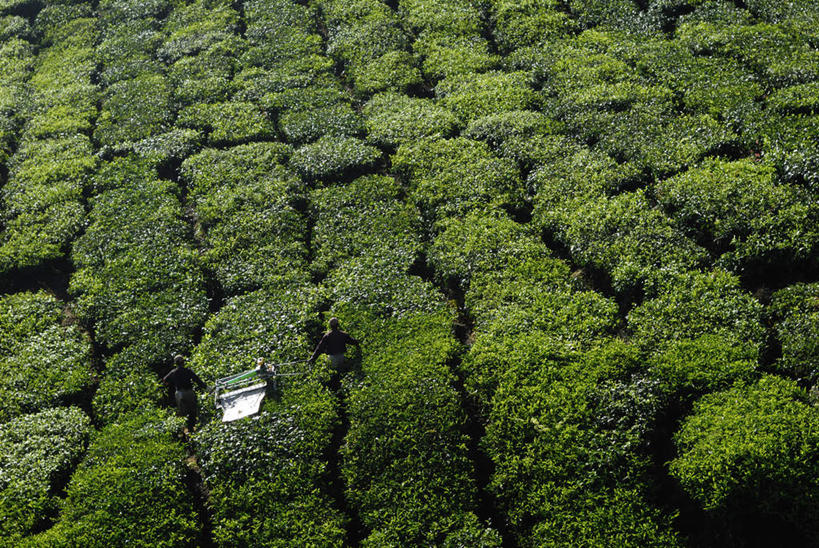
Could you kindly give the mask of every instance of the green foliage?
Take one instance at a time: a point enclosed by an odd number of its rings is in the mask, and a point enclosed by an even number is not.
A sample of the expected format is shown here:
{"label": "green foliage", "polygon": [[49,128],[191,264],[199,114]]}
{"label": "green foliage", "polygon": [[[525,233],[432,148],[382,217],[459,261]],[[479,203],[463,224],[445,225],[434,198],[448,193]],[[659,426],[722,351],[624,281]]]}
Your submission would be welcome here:
{"label": "green foliage", "polygon": [[429,100],[409,97],[398,93],[381,93],[374,96],[365,105],[362,111],[366,119],[367,139],[371,142],[380,146],[393,147],[427,138],[439,139],[452,136],[455,132],[458,122],[454,114]]}
{"label": "green foliage", "polygon": [[279,118],[279,129],[288,142],[296,144],[311,142],[325,135],[342,136],[353,136],[360,135],[363,131],[363,122],[361,116],[353,110],[349,104],[340,102],[330,106],[307,110],[288,111]]}
{"label": "green foliage", "polygon": [[714,160],[660,183],[656,189],[657,198],[675,218],[690,228],[695,237],[713,239],[720,248],[732,250],[720,259],[721,263],[736,267],[747,261],[754,261],[780,264],[783,259],[805,260],[814,256],[819,240],[819,234],[813,229],[819,221],[819,208],[810,201],[809,194],[802,189],[791,185],[776,184],[775,169],[746,160],[733,162]]}
{"label": "green foliage", "polygon": [[79,232],[83,223],[84,212],[80,202],[89,173],[96,165],[90,141],[85,135],[75,135],[68,137],[27,141],[22,144],[10,162],[9,182],[2,188],[2,196],[5,207],[3,213],[5,229],[0,236],[0,271],[35,266],[46,260],[62,257],[68,244]]}
{"label": "green foliage", "polygon": [[442,296],[431,283],[407,274],[406,264],[396,261],[390,250],[380,251],[376,249],[374,253],[351,258],[340,262],[324,281],[330,300],[338,305],[355,305],[363,307],[378,315],[404,317],[410,314],[421,312],[429,313],[441,310],[445,305]]}
{"label": "green foliage", "polygon": [[651,505],[639,478],[647,465],[641,449],[651,428],[656,407],[651,384],[630,378],[639,365],[639,355],[635,348],[622,342],[614,341],[582,354],[542,345],[538,357],[509,362],[498,374],[498,387],[494,394],[486,432],[481,444],[495,465],[490,487],[506,512],[513,532],[521,545],[592,545],[613,535],[626,546],[658,545],[665,546],[677,544],[668,519]]}
{"label": "green foliage", "polygon": [[819,54],[800,33],[792,32],[782,26],[763,23],[739,25],[720,22],[692,22],[681,25],[677,30],[678,39],[694,52],[700,54],[724,56],[737,59],[751,68],[771,87],[783,87],[816,80],[819,76]]}
{"label": "green foliage", "polygon": [[303,177],[308,180],[321,180],[348,177],[372,167],[381,158],[381,152],[376,148],[365,144],[359,139],[352,137],[344,137],[324,136],[314,143],[302,147],[295,151],[290,161],[290,165]]}
{"label": "green foliage", "polygon": [[99,143],[116,151],[125,151],[135,142],[163,132],[169,128],[172,118],[170,89],[165,78],[159,75],[146,74],[136,78],[117,82],[108,87],[103,101],[94,136]]}
{"label": "green foliage", "polygon": [[181,111],[177,122],[180,126],[202,130],[207,133],[209,143],[220,145],[238,144],[250,141],[268,139],[275,135],[275,126],[265,113],[255,104],[248,102],[228,102],[209,104],[199,103],[186,108]]}
{"label": "green foliage", "polygon": [[288,546],[295,542],[308,545],[341,546],[344,536],[344,518],[323,492],[322,479],[325,467],[322,457],[338,419],[332,395],[314,378],[303,378],[285,386],[278,401],[266,404],[265,411],[253,419],[223,424],[215,421],[206,426],[195,438],[197,450],[208,487],[214,510],[214,538],[222,546]]}
{"label": "green foliage", "polygon": [[420,37],[413,45],[415,52],[423,58],[422,65],[422,73],[427,81],[437,81],[448,77],[467,76],[496,68],[499,63],[498,57],[490,53],[488,43],[484,39],[476,37],[455,37],[439,34],[429,34]]}
{"label": "green foliage", "polygon": [[4,15],[0,17],[0,40],[5,41],[15,38],[29,41],[32,36],[32,30],[28,20],[22,17],[14,15]]}
{"label": "green foliage", "polygon": [[671,340],[663,350],[653,355],[649,361],[647,373],[648,377],[657,381],[662,395],[673,404],[688,403],[704,394],[730,388],[737,381],[751,381],[755,375],[758,357],[758,348],[746,341],[738,342],[733,337],[710,334],[705,334],[696,338]]}
{"label": "green foliage", "polygon": [[162,60],[169,64],[187,56],[193,57],[205,52],[214,45],[231,38],[237,33],[239,26],[239,14],[227,3],[199,1],[188,5],[176,7],[164,24],[162,29],[167,36],[163,45],[157,53]]}
{"label": "green foliage", "polygon": [[[400,317],[386,315],[367,308],[367,300],[359,300],[337,304],[333,311],[352,332],[362,336],[362,382],[352,386],[347,402],[350,426],[342,452],[344,458],[342,468],[349,498],[358,509],[364,523],[372,532],[363,544],[377,546],[401,543],[432,545],[445,544],[445,539],[483,530],[470,513],[475,504],[475,491],[462,428],[465,417],[451,384],[454,380],[446,364],[457,353],[459,345],[451,333],[453,310],[441,307],[435,312],[413,312]],[[497,538],[490,530],[483,533],[490,546],[498,545]]]}
{"label": "green foliage", "polygon": [[63,318],[62,305],[46,292],[14,294],[0,299],[0,394],[0,423],[22,413],[28,413],[69,402],[91,387],[92,381],[91,344],[87,337],[75,326],[64,327],[59,324]]}
{"label": "green foliage", "polygon": [[445,285],[453,283],[466,290],[473,276],[477,274],[504,270],[528,259],[536,260],[549,258],[550,253],[530,227],[515,222],[498,211],[474,211],[462,218],[443,219],[436,227],[439,233],[428,250],[428,262],[435,270],[435,277]]}
{"label": "green foliage", "polygon": [[678,455],[669,465],[670,473],[679,481],[690,496],[730,534],[742,536],[748,519],[765,520],[774,529],[765,531],[764,538],[785,540],[801,533],[804,539],[813,538],[817,531],[817,493],[819,489],[817,478],[819,417],[805,392],[790,381],[766,375],[756,384],[740,384],[727,391],[704,396],[695,406],[694,412],[682,425],[675,438]]}
{"label": "green foliage", "polygon": [[181,172],[189,184],[190,198],[202,227],[206,247],[201,256],[201,263],[215,274],[225,292],[231,295],[261,287],[273,287],[305,279],[307,251],[305,247],[306,223],[294,207],[302,197],[299,181],[294,174],[280,164],[290,155],[290,148],[278,143],[253,143],[224,150],[208,149],[183,161]]}
{"label": "green foliage", "polygon": [[106,360],[105,367],[92,401],[95,419],[105,426],[121,420],[136,409],[147,409],[155,407],[160,403],[164,392],[150,361],[143,353],[141,345],[135,344]]}
{"label": "green foliage", "polygon": [[0,478],[0,545],[12,546],[47,521],[57,506],[57,499],[53,494],[59,483],[65,480],[84,452],[92,429],[89,418],[77,407],[46,409],[36,414],[22,415],[0,425],[0,468],[3,472]]}
{"label": "green foliage", "polygon": [[530,173],[527,182],[534,195],[533,221],[548,230],[557,230],[569,223],[574,209],[581,205],[590,203],[603,197],[615,195],[637,180],[641,174],[633,164],[620,164],[605,153],[576,144],[561,136],[548,136],[537,141],[535,147],[521,151],[514,142],[505,142],[501,149],[504,154],[511,155],[539,166]]}
{"label": "green foliage", "polygon": [[568,266],[558,259],[545,258],[515,259],[505,269],[480,272],[474,275],[465,297],[465,308],[474,319],[474,341],[462,364],[466,377],[465,385],[470,394],[484,406],[488,405],[497,386],[499,375],[516,364],[541,363],[552,349],[563,351],[588,349],[598,344],[600,339],[612,333],[619,323],[616,303],[592,291],[584,291],[576,279],[570,278]]}
{"label": "green foliage", "polygon": [[777,90],[767,98],[768,108],[772,109],[777,112],[785,114],[819,114],[819,82],[809,82],[811,83],[799,84]]}
{"label": "green foliage", "polygon": [[71,278],[69,291],[77,297],[76,311],[81,320],[95,326],[97,340],[111,350],[138,343],[151,362],[166,359],[172,352],[181,352],[190,347],[193,332],[202,324],[207,308],[203,277],[195,264],[179,202],[175,194],[179,189],[172,183],[154,180],[155,174],[144,164],[130,158],[107,165],[99,177],[112,176],[113,182],[103,177],[101,183],[115,186],[93,198],[87,231],[76,242],[71,256],[78,269]]}
{"label": "green foliage", "polygon": [[472,120],[464,132],[464,136],[471,139],[485,141],[495,148],[501,147],[511,141],[520,140],[528,141],[537,136],[549,135],[556,132],[561,128],[558,124],[541,113],[529,110],[514,110],[507,112],[490,115]]}
{"label": "green foliage", "polygon": [[705,260],[705,252],[682,234],[665,214],[652,206],[643,190],[630,193],[624,193],[611,198],[601,197],[570,203],[571,208],[560,212],[561,219],[557,222],[557,235],[570,249],[578,264],[591,266],[602,270],[610,276],[612,285],[618,292],[625,292],[639,288],[642,283],[653,283],[658,279],[696,267]]}
{"label": "green foliage", "polygon": [[736,276],[721,270],[715,270],[708,272],[691,272],[675,275],[668,275],[648,291],[652,297],[628,313],[628,322],[635,341],[643,348],[649,351],[661,350],[674,341],[685,339],[694,339],[707,334],[719,335],[736,344],[744,343],[758,350],[763,341],[764,329],[761,323],[762,305],[742,289]]}
{"label": "green foliage", "polygon": [[522,204],[523,192],[518,171],[511,161],[496,157],[485,143],[462,138],[443,140],[421,140],[401,145],[392,159],[393,170],[408,180],[410,199],[414,202],[428,221],[434,221],[450,216],[460,215],[474,209],[496,206],[516,207]]}
{"label": "green foliage", "polygon": [[776,292],[773,297],[768,311],[774,322],[774,329],[782,348],[782,356],[778,364],[784,371],[800,380],[815,383],[819,378],[819,284],[796,284]]}
{"label": "green foliage", "polygon": [[445,78],[436,87],[436,94],[442,106],[455,114],[464,125],[481,117],[510,111],[524,110],[535,105],[536,94],[530,87],[527,74],[522,72],[507,72],[493,71],[482,74],[467,74]]}
{"label": "green foliage", "polygon": [[405,92],[410,88],[422,84],[423,79],[419,69],[415,66],[417,63],[415,57],[407,51],[394,50],[386,53],[381,56],[351,70],[351,76],[355,84],[355,91],[360,95],[367,97],[375,93],[388,91]]}
{"label": "green foliage", "polygon": [[86,456],[72,477],[66,490],[67,497],[61,505],[60,517],[54,527],[32,539],[32,544],[51,546],[81,546],[98,547],[127,544],[161,546],[193,546],[200,526],[190,495],[185,486],[184,448],[175,439],[182,422],[163,413],[154,409],[138,411],[127,420],[107,426],[93,438]]}
{"label": "green foliage", "polygon": [[419,233],[419,215],[415,209],[401,201],[402,190],[399,184],[392,178],[374,175],[362,177],[345,186],[334,186],[315,190],[310,196],[310,202],[315,211],[311,242],[314,250],[314,259],[310,269],[317,272],[325,272],[334,264],[346,258],[374,254],[385,257],[389,256],[394,264],[407,270],[413,264],[421,249]]}
{"label": "green foliage", "polygon": [[558,2],[554,0],[529,0],[525,1],[503,0],[493,0],[491,14],[495,39],[503,51],[508,53],[518,48],[539,45],[554,39],[569,35],[576,29],[576,22],[564,12],[559,10]]}

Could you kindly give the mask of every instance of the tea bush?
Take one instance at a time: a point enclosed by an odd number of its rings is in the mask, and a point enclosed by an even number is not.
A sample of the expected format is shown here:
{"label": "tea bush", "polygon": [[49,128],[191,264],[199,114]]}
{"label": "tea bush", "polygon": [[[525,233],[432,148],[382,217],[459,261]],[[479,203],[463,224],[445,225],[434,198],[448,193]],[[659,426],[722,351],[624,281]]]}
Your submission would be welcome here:
{"label": "tea bush", "polygon": [[408,52],[409,38],[401,26],[398,18],[394,12],[378,0],[360,1],[352,4],[330,0],[319,2],[329,31],[327,53],[346,66],[348,76],[356,93],[364,97],[380,91],[405,91],[409,86],[421,84],[421,76],[414,59]]}
{"label": "tea bush", "polygon": [[275,135],[275,126],[265,113],[255,104],[248,102],[229,102],[209,104],[199,103],[186,108],[181,111],[177,122],[180,126],[203,130],[208,136],[208,140],[211,144],[222,145],[242,144],[248,141],[270,139]]}
{"label": "tea bush", "polygon": [[233,297],[214,315],[210,317],[205,325],[202,340],[196,347],[191,358],[191,366],[204,380],[209,381],[248,369],[256,357],[263,356],[271,363],[292,361],[300,356],[309,357],[309,345],[307,334],[316,328],[318,307],[322,297],[315,287],[305,285],[274,291],[260,290]]}
{"label": "tea bush", "polygon": [[372,168],[381,157],[381,152],[376,148],[365,144],[362,140],[352,137],[344,137],[324,136],[315,142],[304,146],[296,150],[290,160],[290,164],[305,180],[312,181],[348,177]]}
{"label": "tea bush", "polygon": [[530,226],[517,223],[510,219],[500,211],[473,211],[462,218],[443,219],[436,227],[439,233],[428,249],[428,263],[434,268],[436,278],[444,285],[452,284],[466,290],[473,276],[494,271],[499,272],[528,260],[547,259],[550,255],[549,250],[545,247],[537,234],[533,233]]}
{"label": "tea bush", "polygon": [[125,152],[136,142],[163,132],[170,128],[172,120],[171,91],[165,77],[158,74],[144,73],[136,77],[114,83],[106,89],[94,137],[102,146],[110,148],[116,152]]}
{"label": "tea bush", "polygon": [[439,82],[435,89],[438,99],[442,106],[456,115],[463,125],[482,117],[504,112],[527,109],[535,105],[536,95],[529,85],[527,74],[520,72],[511,72],[491,71],[480,75],[470,74],[449,77]]}
{"label": "tea bush", "polygon": [[490,53],[488,42],[485,37],[484,17],[480,6],[451,1],[433,2],[426,0],[399,0],[398,10],[403,22],[418,36],[412,46],[414,51],[422,57],[422,73],[427,80],[435,81],[448,76],[486,71],[497,65],[498,57]]}
{"label": "tea bush", "polygon": [[325,135],[342,136],[360,136],[363,132],[364,126],[361,116],[353,110],[348,103],[339,102],[334,105],[307,110],[288,111],[282,115],[279,121],[279,127],[282,134],[288,142],[296,144],[312,142]]}
{"label": "tea bush", "polygon": [[156,54],[166,63],[171,64],[185,57],[197,57],[210,50],[215,45],[231,39],[237,32],[239,27],[239,14],[227,3],[199,1],[186,6],[175,7],[163,25],[163,32],[166,36],[164,43]]}
{"label": "tea bush", "polygon": [[382,146],[393,148],[405,143],[410,143],[426,138],[439,139],[453,136],[457,129],[458,121],[454,114],[435,103],[429,100],[389,92],[376,94],[364,106],[362,112],[365,118],[368,142]]}
{"label": "tea bush", "polygon": [[584,290],[578,282],[570,277],[567,265],[556,258],[515,259],[504,270],[488,270],[474,274],[465,297],[465,307],[474,320],[474,341],[462,364],[466,379],[465,384],[468,391],[483,406],[488,406],[497,385],[499,374],[516,363],[538,363],[550,349],[569,350],[584,350],[597,345],[600,339],[613,333],[619,323],[616,304],[593,291]]}
{"label": "tea bush", "polygon": [[12,546],[47,522],[57,509],[59,499],[53,494],[67,478],[84,453],[92,429],[90,419],[77,407],[47,409],[36,414],[20,415],[0,425],[0,469],[4,470],[0,482],[0,532],[3,538],[0,545]]}
{"label": "tea bush", "polygon": [[652,207],[645,192],[639,191],[621,194],[611,198],[601,197],[577,203],[575,207],[565,213],[566,217],[557,229],[558,239],[568,246],[574,258],[578,263],[603,270],[610,276],[612,285],[616,291],[625,293],[640,288],[641,284],[650,283],[659,278],[692,269],[705,262],[705,251],[684,235],[662,211]]}
{"label": "tea bush", "polygon": [[208,149],[184,161],[181,170],[189,185],[189,196],[202,226],[205,248],[201,256],[201,264],[214,273],[223,290],[230,295],[263,287],[273,287],[305,279],[307,250],[305,245],[306,227],[305,221],[295,207],[303,197],[296,176],[281,165],[290,154],[290,149],[278,143],[253,143],[224,150]]}
{"label": "tea bush", "polygon": [[409,269],[421,251],[418,211],[401,201],[402,190],[398,182],[389,177],[372,175],[362,177],[345,186],[334,186],[315,190],[310,196],[314,222],[311,241],[314,252],[311,270],[318,272],[325,272],[345,258],[365,256],[371,254],[387,257],[399,268]]}
{"label": "tea bush", "polygon": [[461,138],[443,140],[422,140],[402,145],[392,157],[392,169],[407,180],[410,199],[421,211],[428,223],[447,217],[464,214],[471,210],[488,206],[509,207],[513,208],[522,205],[523,191],[518,171],[512,161],[496,157],[485,143]]}
{"label": "tea bush", "polygon": [[[4,231],[0,234],[0,272],[37,266],[46,261],[63,257],[71,240],[78,234],[84,221],[83,194],[88,174],[96,165],[91,142],[85,134],[90,131],[97,112],[96,87],[90,82],[95,68],[93,50],[89,45],[97,39],[98,33],[94,26],[94,20],[75,13],[69,7],[53,6],[50,10],[58,21],[51,22],[38,18],[34,28],[44,36],[28,85],[29,100],[24,109],[20,103],[14,105],[19,117],[26,119],[16,152],[9,162],[9,180],[2,190]],[[8,78],[13,78],[16,70],[13,64],[3,69],[11,69]],[[0,128],[0,151],[4,146]]]}
{"label": "tea bush", "polygon": [[819,219],[819,209],[813,205],[806,191],[791,185],[777,184],[773,168],[756,164],[748,160],[729,162],[714,160],[660,183],[655,192],[660,202],[668,209],[669,213],[689,228],[695,237],[712,239],[720,250],[728,251],[719,261],[736,268],[747,262],[763,262],[781,264],[783,260],[803,261],[813,257],[819,235],[812,229]]}
{"label": "tea bush", "polygon": [[738,381],[752,381],[756,376],[759,348],[746,341],[737,342],[735,337],[711,334],[704,334],[694,338],[682,338],[670,341],[663,350],[653,355],[648,362],[647,376],[659,382],[658,389],[669,405],[679,408],[686,407],[700,396],[716,391],[728,389]]}
{"label": "tea bush", "polygon": [[[473,515],[476,493],[462,429],[465,418],[452,384],[453,380],[447,364],[460,348],[450,331],[454,312],[439,303],[437,310],[425,312],[416,309],[400,315],[369,307],[371,300],[363,297],[355,301],[337,303],[333,311],[351,331],[362,336],[362,381],[351,386],[347,404],[350,426],[342,452],[343,458],[342,471],[347,487],[347,496],[355,505],[370,533],[364,543],[374,545],[402,543],[447,545],[448,539],[474,534],[483,529]],[[499,537],[490,530],[482,533],[489,546],[499,546]]]}
{"label": "tea bush", "polygon": [[816,80],[819,75],[819,53],[814,50],[804,37],[781,26],[763,23],[740,25],[718,22],[683,23],[677,30],[677,38],[695,53],[729,57],[737,59],[758,74],[769,87],[783,87]]}
{"label": "tea bush", "polygon": [[481,443],[495,465],[490,488],[506,512],[512,531],[521,544],[556,545],[568,543],[592,544],[615,535],[626,546],[654,545],[665,546],[679,544],[667,518],[652,504],[640,476],[645,473],[647,461],[643,453],[646,435],[651,429],[656,406],[650,385],[631,379],[640,362],[635,347],[614,341],[599,348],[582,353],[556,349],[547,345],[541,348],[540,359],[512,362],[498,372],[498,387],[494,394],[485,437]]}
{"label": "tea bush", "polygon": [[169,417],[165,412],[154,409],[141,409],[126,420],[105,427],[93,437],[85,457],[73,475],[66,489],[66,498],[61,504],[60,516],[54,527],[32,539],[32,545],[63,546],[104,546],[126,544],[164,546],[193,546],[201,526],[191,496],[185,486],[184,448],[176,440],[176,433],[181,427],[181,419]]}
{"label": "tea bush", "polygon": [[93,380],[93,370],[91,360],[91,342],[76,326],[63,327],[60,323],[64,320],[62,304],[53,297],[41,291],[37,293],[17,293],[0,298],[0,369],[2,376],[0,386],[3,396],[0,406],[0,422],[6,421],[19,414],[36,412],[48,407],[70,403],[91,387]]}
{"label": "tea bush", "polygon": [[819,312],[819,285],[800,283],[778,291],[773,296],[768,312],[774,323],[774,330],[782,349],[782,356],[779,361],[779,365],[783,371],[803,382],[807,381],[814,384],[819,380]]}
{"label": "tea bush", "polygon": [[203,276],[196,266],[176,193],[178,189],[174,183],[155,180],[155,172],[132,158],[110,164],[101,174],[112,176],[113,180],[102,177],[102,184],[110,184],[116,187],[104,191],[91,200],[90,223],[85,233],[75,242],[71,257],[78,269],[72,277],[69,290],[76,298],[76,313],[81,320],[95,326],[97,340],[111,350],[138,343],[152,362],[164,359],[174,352],[181,352],[190,347],[193,332],[203,323],[207,308]]}
{"label": "tea bush", "polygon": [[[675,438],[678,454],[669,465],[670,472],[710,518],[720,521],[720,530],[735,543],[753,536],[766,542],[778,539],[801,544],[814,536],[817,530],[816,495],[819,490],[817,483],[817,415],[805,392],[788,380],[766,375],[755,384],[740,384],[729,390],[703,397],[695,406],[693,414],[685,420]],[[764,529],[753,526],[754,522],[767,524]]]}
{"label": "tea bush", "polygon": [[358,304],[374,313],[389,316],[403,317],[413,313],[438,311],[442,305],[442,298],[432,284],[418,277],[407,274],[406,265],[396,261],[388,250],[342,260],[329,274],[323,283],[327,287],[329,299],[338,306]]}
{"label": "tea bush", "polygon": [[726,338],[736,345],[745,344],[758,349],[763,342],[764,330],[762,323],[762,305],[742,289],[736,276],[720,269],[707,272],[689,272],[667,276],[648,291],[650,298],[629,312],[628,321],[634,340],[643,348],[651,351],[664,349],[667,344],[684,339],[694,339],[707,334],[719,335]]}
{"label": "tea bush", "polygon": [[490,115],[472,120],[464,132],[463,136],[471,139],[485,141],[494,148],[503,150],[505,144],[515,140],[530,140],[534,137],[549,135],[560,131],[560,125],[539,112],[528,110],[513,110],[508,112]]}
{"label": "tea bush", "polygon": [[214,538],[221,546],[256,546],[285,545],[294,542],[327,546],[341,546],[344,538],[344,518],[332,503],[323,484],[326,465],[322,457],[338,419],[332,396],[315,378],[305,378],[283,387],[279,401],[265,403],[265,411],[253,419],[222,424],[214,420],[195,436],[197,452],[208,487],[214,511]]}
{"label": "tea bush", "polygon": [[136,409],[156,408],[160,403],[165,391],[156,374],[150,356],[143,353],[142,345],[136,343],[107,359],[92,402],[95,419],[104,426],[121,420]]}
{"label": "tea bush", "polygon": [[492,28],[495,39],[503,52],[507,54],[519,48],[543,44],[555,39],[561,38],[572,34],[576,29],[577,23],[566,13],[560,10],[558,2],[551,0],[534,0],[526,2],[517,2],[506,0],[493,0],[490,14],[492,21]]}

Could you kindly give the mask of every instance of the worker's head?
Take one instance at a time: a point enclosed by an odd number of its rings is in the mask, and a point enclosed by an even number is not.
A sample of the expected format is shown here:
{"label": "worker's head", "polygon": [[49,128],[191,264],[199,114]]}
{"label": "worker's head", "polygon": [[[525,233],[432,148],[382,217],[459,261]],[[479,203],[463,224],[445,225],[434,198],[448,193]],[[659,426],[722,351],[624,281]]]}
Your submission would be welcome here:
{"label": "worker's head", "polygon": [[174,364],[178,367],[184,367],[185,365],[185,359],[183,355],[177,354],[174,358]]}
{"label": "worker's head", "polygon": [[330,329],[334,330],[338,329],[339,325],[339,321],[337,317],[332,317],[329,321],[329,325]]}

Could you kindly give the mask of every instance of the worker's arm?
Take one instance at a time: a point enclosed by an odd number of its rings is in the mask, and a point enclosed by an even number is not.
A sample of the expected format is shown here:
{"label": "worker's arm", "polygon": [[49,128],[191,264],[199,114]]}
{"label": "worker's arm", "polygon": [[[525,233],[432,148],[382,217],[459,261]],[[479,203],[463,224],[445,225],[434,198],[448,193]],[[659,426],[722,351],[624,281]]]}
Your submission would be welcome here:
{"label": "worker's arm", "polygon": [[170,382],[171,377],[173,377],[175,369],[173,370],[172,370],[163,377],[162,382],[167,386]]}
{"label": "worker's arm", "polygon": [[191,376],[191,377],[197,385],[199,388],[204,390],[207,386],[195,372],[191,371],[190,370]]}
{"label": "worker's arm", "polygon": [[316,347],[312,355],[308,360],[310,362],[314,362],[319,355],[323,352],[326,345],[326,335],[324,335]]}
{"label": "worker's arm", "polygon": [[360,347],[360,343],[359,341],[348,334],[347,335],[347,342],[357,347]]}

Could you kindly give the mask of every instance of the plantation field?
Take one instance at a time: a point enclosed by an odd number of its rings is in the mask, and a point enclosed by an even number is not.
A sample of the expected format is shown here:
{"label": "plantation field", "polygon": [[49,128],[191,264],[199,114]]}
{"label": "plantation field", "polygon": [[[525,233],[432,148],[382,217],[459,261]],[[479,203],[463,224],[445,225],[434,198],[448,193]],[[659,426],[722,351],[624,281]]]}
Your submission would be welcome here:
{"label": "plantation field", "polygon": [[[819,546],[819,2],[805,0],[0,0],[0,547],[151,546],[719,547]],[[252,368],[259,355],[290,373],[254,417],[223,424],[209,394],[199,391],[199,424],[188,437],[162,379],[178,353],[206,383]],[[305,364],[332,316],[362,344],[348,350],[349,371],[335,372],[326,356]]]}

